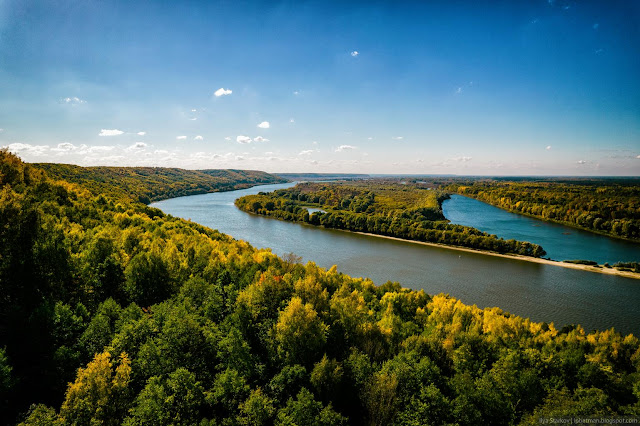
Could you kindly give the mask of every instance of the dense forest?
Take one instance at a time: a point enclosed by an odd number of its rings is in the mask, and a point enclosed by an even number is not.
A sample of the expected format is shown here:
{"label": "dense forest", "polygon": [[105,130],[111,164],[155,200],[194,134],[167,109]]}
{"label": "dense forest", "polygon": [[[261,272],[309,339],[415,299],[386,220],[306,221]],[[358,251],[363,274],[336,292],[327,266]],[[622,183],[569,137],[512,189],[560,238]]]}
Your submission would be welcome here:
{"label": "dense forest", "polygon": [[[387,179],[349,182],[321,183],[301,183],[292,188],[278,190],[268,194],[249,195],[236,200],[236,205],[244,211],[273,217],[284,220],[295,221],[331,228],[370,233],[406,239],[459,246],[490,251],[540,257],[546,254],[541,246],[527,242],[498,238],[470,227],[448,223],[442,212],[441,204],[448,194],[417,183]],[[308,207],[315,209],[310,213]]]}
{"label": "dense forest", "polygon": [[611,329],[587,334],[579,325],[560,328],[507,314],[498,308],[484,309],[468,306],[445,294],[431,296],[390,282],[380,285],[309,264],[302,265],[293,253],[283,258],[194,223],[168,216],[141,203],[102,193],[92,181],[71,183],[56,179],[5,151],[0,151],[0,424],[51,425],[193,425],[308,425],[537,424],[540,416],[579,415],[640,415],[640,343],[634,335],[622,336]]}
{"label": "dense forest", "polygon": [[447,186],[447,190],[477,199],[509,211],[529,215],[537,218],[556,222],[594,232],[636,241],[640,241],[640,181],[636,179],[564,180],[518,181],[490,180],[486,179],[454,183]]}
{"label": "dense forest", "polygon": [[213,192],[226,191],[245,188],[259,184],[284,183],[287,179],[259,171],[214,169],[210,170],[187,170],[175,168],[140,167],[82,167],[73,165],[50,163],[37,163],[32,166],[45,170],[50,178],[79,184],[95,193],[109,194],[115,197],[128,197],[135,201],[139,201],[146,204],[163,199]]}

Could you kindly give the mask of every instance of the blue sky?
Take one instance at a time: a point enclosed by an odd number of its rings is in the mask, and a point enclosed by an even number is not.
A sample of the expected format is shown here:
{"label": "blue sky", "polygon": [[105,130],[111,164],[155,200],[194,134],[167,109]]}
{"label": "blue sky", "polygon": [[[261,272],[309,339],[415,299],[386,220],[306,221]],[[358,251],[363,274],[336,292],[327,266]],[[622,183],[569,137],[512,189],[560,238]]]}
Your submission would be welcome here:
{"label": "blue sky", "polygon": [[304,1],[272,2],[58,1],[0,0],[0,143],[27,161],[63,162],[84,165],[136,165],[193,168],[247,168],[279,172],[447,173],[497,175],[640,175],[640,1],[577,1],[559,0],[479,2]]}

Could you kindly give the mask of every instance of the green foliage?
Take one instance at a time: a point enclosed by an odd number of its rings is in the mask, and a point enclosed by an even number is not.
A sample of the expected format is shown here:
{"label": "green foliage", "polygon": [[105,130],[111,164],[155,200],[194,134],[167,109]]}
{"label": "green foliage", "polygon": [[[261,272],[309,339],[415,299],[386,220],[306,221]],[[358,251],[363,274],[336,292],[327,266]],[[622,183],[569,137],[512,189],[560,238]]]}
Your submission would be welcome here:
{"label": "green foliage", "polygon": [[298,394],[296,399],[289,399],[285,407],[278,412],[275,424],[283,426],[303,425],[316,426],[332,426],[343,425],[347,423],[347,419],[332,409],[331,405],[324,407],[322,403],[315,400],[312,393],[304,387]]}
{"label": "green foliage", "polygon": [[[427,188],[420,184],[386,180],[378,181],[368,181],[324,184],[316,183],[301,183],[290,189],[278,190],[268,194],[249,195],[236,200],[236,205],[244,211],[273,217],[278,219],[308,223],[313,225],[359,232],[370,233],[406,239],[466,247],[528,256],[541,257],[547,253],[538,245],[522,241],[498,239],[495,235],[490,235],[473,228],[448,223],[442,212],[441,203],[448,198],[448,194]],[[309,213],[308,207],[322,210]]]}
{"label": "green foliage", "polygon": [[145,387],[138,396],[134,406],[130,411],[131,415],[123,423],[128,426],[139,425],[192,425],[198,423],[202,417],[202,410],[205,404],[205,396],[203,387],[196,379],[194,374],[183,368],[178,368],[165,379],[158,376],[151,377]]}
{"label": "green foliage", "polygon": [[[52,180],[5,152],[0,163],[0,361],[0,423],[5,424],[227,424],[500,424],[535,423],[540,415],[568,415],[579,413],[618,415],[637,413],[640,408],[640,343],[634,335],[623,336],[610,330],[587,333],[578,325],[557,330],[553,324],[535,323],[494,308],[480,309],[444,295],[431,296],[390,281],[380,286],[308,263],[302,266],[293,254],[284,259],[196,224],[171,217],[106,191],[101,198],[82,186]],[[371,197],[367,192],[339,205],[340,209],[363,208]],[[393,208],[394,197],[382,200],[381,208]],[[410,189],[398,199],[408,202],[413,196]]]}

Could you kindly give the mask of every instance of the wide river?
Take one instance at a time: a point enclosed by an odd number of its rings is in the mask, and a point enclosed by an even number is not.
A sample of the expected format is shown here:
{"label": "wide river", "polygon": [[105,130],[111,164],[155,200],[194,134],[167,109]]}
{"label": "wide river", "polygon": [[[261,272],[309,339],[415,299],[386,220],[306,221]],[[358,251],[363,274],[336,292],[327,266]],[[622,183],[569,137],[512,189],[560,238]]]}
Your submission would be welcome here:
{"label": "wide river", "polygon": [[[465,303],[486,307],[498,306],[506,311],[538,321],[552,322],[558,327],[572,323],[581,324],[586,330],[614,328],[619,332],[640,335],[640,281],[632,279],[529,262],[375,237],[293,223],[244,213],[234,206],[234,200],[245,195],[293,186],[289,183],[254,187],[244,190],[198,195],[171,199],[151,204],[166,213],[191,220],[248,242],[259,248],[270,248],[278,255],[292,252],[323,267],[338,266],[338,270],[355,277],[370,277],[377,285],[391,280],[413,289],[424,289],[428,294],[448,293]],[[451,204],[446,209],[451,212]]]}

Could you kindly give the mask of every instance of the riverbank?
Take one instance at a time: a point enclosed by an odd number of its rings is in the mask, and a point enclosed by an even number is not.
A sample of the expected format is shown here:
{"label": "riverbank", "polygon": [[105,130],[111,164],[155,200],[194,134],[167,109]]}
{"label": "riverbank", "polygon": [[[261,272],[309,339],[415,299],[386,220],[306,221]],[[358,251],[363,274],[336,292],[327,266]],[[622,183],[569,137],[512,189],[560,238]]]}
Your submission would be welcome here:
{"label": "riverbank", "polygon": [[370,233],[350,231],[348,230],[338,230],[341,231],[382,238],[442,248],[459,251],[481,254],[485,255],[512,259],[561,267],[580,270],[597,273],[620,276],[640,280],[640,274],[628,271],[623,271],[613,268],[607,268],[601,265],[595,266],[577,264],[519,255],[511,254],[505,254],[488,251],[442,244],[412,240]]}

